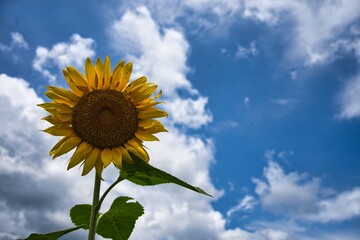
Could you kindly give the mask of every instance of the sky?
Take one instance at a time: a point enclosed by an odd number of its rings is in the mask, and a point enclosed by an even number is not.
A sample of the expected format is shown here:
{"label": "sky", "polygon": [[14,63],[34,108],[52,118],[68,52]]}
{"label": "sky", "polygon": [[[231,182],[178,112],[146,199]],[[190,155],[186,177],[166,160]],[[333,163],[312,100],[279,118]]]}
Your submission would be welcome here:
{"label": "sky", "polygon": [[[0,221],[0,239],[4,240],[26,237],[32,232],[48,232],[72,226],[67,212],[73,205],[91,202],[93,182],[93,172],[81,178],[81,169],[65,170],[69,154],[52,161],[47,153],[58,139],[48,136],[41,132],[47,125],[39,119],[46,114],[36,104],[49,101],[43,94],[47,85],[66,86],[60,70],[70,64],[83,71],[86,57],[103,59],[109,54],[113,68],[121,58],[134,63],[132,79],[145,75],[163,90],[162,100],[166,102],[162,107],[169,112],[169,117],[163,121],[170,132],[157,135],[161,141],[145,145],[149,148],[151,164],[203,189],[215,197],[210,198],[173,185],[142,187],[126,182],[119,185],[110,193],[102,208],[104,212],[116,196],[131,196],[145,207],[145,213],[137,222],[131,239],[168,240],[192,239],[199,240],[360,240],[360,160],[360,2],[356,0],[267,0],[216,0],[98,1],[90,0],[68,1],[19,1],[1,0],[0,5]],[[116,179],[118,172],[109,166],[104,172],[103,190]],[[84,239],[87,233],[81,230],[62,239]]]}

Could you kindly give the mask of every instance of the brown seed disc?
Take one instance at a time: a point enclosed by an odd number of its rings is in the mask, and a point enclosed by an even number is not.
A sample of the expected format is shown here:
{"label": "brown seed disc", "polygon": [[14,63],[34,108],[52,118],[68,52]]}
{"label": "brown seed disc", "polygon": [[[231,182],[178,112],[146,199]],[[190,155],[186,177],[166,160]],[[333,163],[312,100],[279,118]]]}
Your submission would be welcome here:
{"label": "brown seed disc", "polygon": [[74,108],[72,118],[72,126],[76,134],[82,139],[93,146],[101,149],[117,147],[122,145],[133,137],[138,128],[138,114],[136,108],[124,94],[118,91],[108,89],[106,90],[95,90],[81,97],[81,98]]}

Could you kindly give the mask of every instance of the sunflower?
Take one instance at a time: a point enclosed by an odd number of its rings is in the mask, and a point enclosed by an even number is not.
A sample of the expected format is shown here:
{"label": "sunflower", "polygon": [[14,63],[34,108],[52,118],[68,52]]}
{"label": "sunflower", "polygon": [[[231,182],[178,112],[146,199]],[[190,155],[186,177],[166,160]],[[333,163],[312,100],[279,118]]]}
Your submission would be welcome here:
{"label": "sunflower", "polygon": [[154,134],[167,131],[161,123],[153,118],[167,117],[167,112],[154,107],[161,102],[154,101],[162,95],[161,90],[153,97],[157,87],[154,83],[148,82],[145,75],[129,83],[130,76],[132,71],[132,63],[130,62],[124,65],[124,60],[120,61],[112,72],[109,56],[106,56],[104,63],[98,58],[95,66],[88,57],[85,64],[85,76],[71,65],[62,71],[70,89],[67,89],[51,86],[47,87],[48,91],[44,94],[53,101],[38,105],[51,114],[43,119],[54,125],[42,131],[55,136],[63,136],[48,153],[55,158],[75,149],[68,163],[68,170],[83,162],[83,168],[82,175],[87,175],[95,166],[97,174],[101,176],[103,170],[112,162],[117,168],[122,169],[122,161],[133,163],[130,152],[148,163],[149,156],[143,145],[143,141],[159,141]]}

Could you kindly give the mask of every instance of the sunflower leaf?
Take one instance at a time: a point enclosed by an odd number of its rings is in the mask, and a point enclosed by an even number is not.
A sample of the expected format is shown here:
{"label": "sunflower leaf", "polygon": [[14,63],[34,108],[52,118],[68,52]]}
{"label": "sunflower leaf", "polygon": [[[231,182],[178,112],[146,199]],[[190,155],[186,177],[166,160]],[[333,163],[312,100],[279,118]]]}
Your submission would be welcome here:
{"label": "sunflower leaf", "polygon": [[80,205],[75,205],[70,211],[70,216],[72,221],[76,226],[80,226],[84,229],[86,230],[89,229],[90,220],[91,214],[91,205],[87,204],[78,204]]}
{"label": "sunflower leaf", "polygon": [[123,161],[123,167],[120,173],[120,177],[128,180],[138,185],[145,186],[155,185],[167,183],[173,183],[178,185],[189,189],[202,194],[212,197],[211,195],[205,192],[205,191],[198,187],[193,186],[187,183],[168,173],[154,167],[146,163],[138,157],[131,153],[130,153],[133,160],[134,160],[135,164],[129,164]]}
{"label": "sunflower leaf", "polygon": [[75,231],[81,228],[82,228],[82,226],[78,226],[78,227],[71,228],[59,231],[44,234],[40,234],[34,233],[32,234],[24,240],[56,240],[68,233]]}
{"label": "sunflower leaf", "polygon": [[136,220],[142,215],[144,214],[144,209],[140,203],[132,201],[128,203],[128,201],[133,199],[129,197],[117,197],[113,202],[108,212],[104,213],[99,219],[96,232],[98,234],[105,238],[110,238],[114,240],[121,240],[129,238],[134,228]]}

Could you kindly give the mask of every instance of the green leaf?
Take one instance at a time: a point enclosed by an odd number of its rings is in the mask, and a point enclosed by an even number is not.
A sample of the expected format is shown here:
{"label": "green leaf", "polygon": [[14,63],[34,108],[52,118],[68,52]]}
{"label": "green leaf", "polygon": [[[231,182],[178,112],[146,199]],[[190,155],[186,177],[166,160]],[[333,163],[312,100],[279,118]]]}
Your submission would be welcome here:
{"label": "green leaf", "polygon": [[123,161],[123,167],[119,176],[130,181],[136,184],[144,186],[161,184],[168,183],[173,183],[189,189],[202,194],[212,197],[211,195],[205,192],[205,191],[198,187],[193,186],[175,177],[168,173],[154,167],[146,163],[142,160],[136,156],[130,153],[132,158],[135,162],[135,164],[129,164]]}
{"label": "green leaf", "polygon": [[76,226],[80,226],[84,229],[86,230],[89,229],[91,213],[91,210],[92,206],[88,204],[82,204],[78,205],[75,205],[70,211],[70,216],[72,221]]}
{"label": "green leaf", "polygon": [[43,234],[38,234],[34,233],[32,234],[24,240],[56,240],[60,238],[62,236],[66,234],[77,230],[81,228],[81,226],[77,227],[76,227],[63,230],[60,231]]}
{"label": "green leaf", "polygon": [[128,197],[119,197],[114,200],[108,212],[104,213],[99,219],[96,232],[98,234],[105,238],[110,238],[114,240],[124,240],[129,238],[134,228],[136,220],[145,212],[141,204],[137,202],[127,202],[133,198]]}

